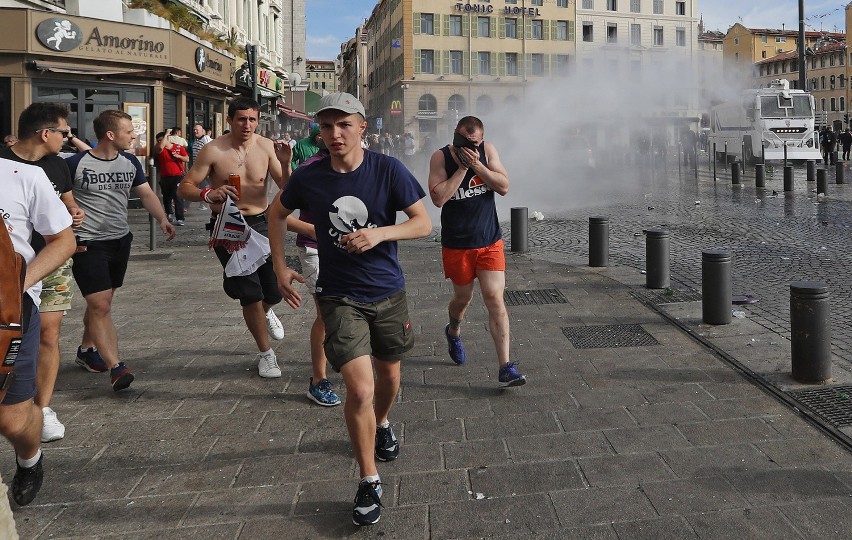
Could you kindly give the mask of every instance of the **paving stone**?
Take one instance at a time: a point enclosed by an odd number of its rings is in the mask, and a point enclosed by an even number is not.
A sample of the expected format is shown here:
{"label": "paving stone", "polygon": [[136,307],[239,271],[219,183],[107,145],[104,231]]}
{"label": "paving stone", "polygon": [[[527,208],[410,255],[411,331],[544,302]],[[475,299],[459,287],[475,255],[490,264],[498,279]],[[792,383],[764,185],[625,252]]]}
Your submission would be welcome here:
{"label": "paving stone", "polygon": [[592,487],[605,487],[625,485],[634,486],[647,481],[675,479],[675,476],[657,453],[647,453],[645,454],[630,454],[611,456],[592,457],[580,458],[578,462],[585,478]]}
{"label": "paving stone", "polygon": [[400,446],[400,457],[394,461],[386,462],[378,462],[379,470],[381,474],[385,474],[400,475],[404,473],[420,472],[425,471],[439,471],[443,469],[441,458],[441,447],[437,444],[408,444],[404,441]]}
{"label": "paving stone", "polygon": [[354,473],[354,459],[350,456],[343,456],[321,453],[285,455],[246,461],[233,487],[252,487],[272,485],[278,485],[311,480],[341,479],[352,478]]}
{"label": "paving stone", "polygon": [[759,442],[754,445],[781,467],[809,467],[815,464],[831,464],[843,461],[849,458],[849,453],[834,442],[824,437],[810,437],[806,439],[792,439],[788,438],[778,441]]}
{"label": "paving stone", "polygon": [[574,460],[516,464],[515,463],[471,469],[469,473],[471,488],[475,493],[482,493],[487,497],[513,497],[517,495],[537,493],[566,489],[576,489],[584,486],[580,473]]}
{"label": "paving stone", "polygon": [[697,407],[703,411],[710,419],[717,420],[737,418],[750,418],[759,417],[778,416],[784,413],[786,409],[783,405],[765,395],[764,397],[755,398],[733,399],[720,399],[709,401],[696,402]]}
{"label": "paving stone", "polygon": [[133,491],[129,495],[135,497],[139,496],[162,495],[226,490],[231,486],[242,467],[242,461],[233,461],[228,463],[220,462],[213,465],[206,462],[190,466],[183,465],[177,466],[153,467],[145,471],[141,479],[133,484]]}
{"label": "paving stone", "polygon": [[691,443],[697,446],[713,445],[735,440],[746,442],[754,442],[777,439],[781,438],[777,432],[768,425],[761,419],[748,418],[744,419],[735,419],[700,422],[679,425],[678,429]]}
{"label": "paving stone", "polygon": [[636,540],[681,540],[693,538],[699,538],[684,517],[661,517],[661,518],[649,519],[630,522],[615,523],[613,526],[620,537]]}
{"label": "paving stone", "polygon": [[437,420],[421,422],[409,422],[404,425],[404,440],[410,444],[424,444],[428,442],[436,442],[459,441],[463,440],[463,428],[461,419],[453,419],[449,420]]}
{"label": "paving stone", "polygon": [[601,432],[576,432],[506,438],[506,442],[509,448],[512,460],[516,462],[529,462],[561,460],[587,456],[610,455],[612,451],[611,446]]}
{"label": "paving stone", "polygon": [[121,533],[114,535],[104,535],[99,538],[120,538],[130,540],[230,540],[236,537],[242,525],[238,523],[222,524],[194,527],[179,527],[170,529],[153,531],[141,533]]}
{"label": "paving stone", "polygon": [[816,468],[788,469],[781,469],[752,471],[728,478],[732,485],[753,505],[760,506],[838,497],[847,497],[852,496],[852,491],[832,473]]}
{"label": "paving stone", "polygon": [[604,435],[610,442],[617,453],[631,453],[678,448],[683,448],[692,446],[679,430],[672,426],[650,426],[646,427],[625,428],[603,431]]}
{"label": "paving stone", "polygon": [[561,525],[565,527],[596,524],[608,524],[615,521],[631,521],[657,517],[657,513],[643,491],[638,486],[618,486],[620,487],[592,488],[554,492],[550,494]]}
{"label": "paving stone", "polygon": [[632,406],[627,409],[640,426],[679,424],[693,422],[707,421],[707,417],[695,403],[689,402],[684,403],[651,403],[647,405]]}
{"label": "paving stone", "polygon": [[201,461],[215,442],[215,438],[205,437],[194,437],[190,439],[182,439],[166,441],[150,441],[121,443],[121,442],[110,443],[102,453],[86,465],[87,469],[107,470],[169,465],[184,463],[197,463]]}
{"label": "paving stone", "polygon": [[735,538],[799,538],[798,526],[786,521],[777,508],[747,508],[717,512],[702,512],[685,517],[701,539],[720,540]]}
{"label": "paving stone", "polygon": [[213,445],[205,456],[205,460],[211,461],[243,459],[249,460],[274,455],[285,455],[295,453],[299,441],[302,435],[302,431],[282,431],[280,432],[252,433],[245,433],[238,435],[216,437]]}
{"label": "paving stone", "polygon": [[598,408],[584,408],[573,411],[568,410],[564,411],[559,411],[556,413],[564,431],[568,432],[573,431],[603,430],[623,428],[636,427],[636,423],[627,412],[624,407],[602,409]]}
{"label": "paving stone", "polygon": [[182,525],[199,525],[213,523],[228,523],[260,520],[281,515],[290,515],[298,488],[295,484],[266,487],[253,487],[224,489],[213,492],[204,492],[200,494],[182,520]]}
{"label": "paving stone", "polygon": [[472,468],[502,464],[506,462],[509,457],[502,439],[487,439],[465,442],[446,442],[442,444],[445,465],[447,469]]}
{"label": "paving stone", "polygon": [[429,531],[434,538],[446,538],[472,536],[498,536],[522,531],[526,534],[534,534],[538,531],[544,531],[557,527],[557,521],[545,494],[512,497],[434,504],[429,506]]}
{"label": "paving stone", "polygon": [[461,470],[405,474],[400,476],[399,487],[399,505],[411,505],[437,503],[453,501],[471,500],[468,490],[467,471]]}
{"label": "paving stone", "polygon": [[453,400],[436,401],[437,420],[447,420],[459,418],[492,417],[494,413],[491,406],[491,400],[485,399],[457,399]]}
{"label": "paving stone", "polygon": [[667,450],[661,452],[662,457],[678,477],[684,478],[702,476],[715,476],[720,474],[730,477],[756,470],[777,469],[778,465],[752,444],[719,444],[721,445]]}
{"label": "paving stone", "polygon": [[840,498],[800,503],[779,506],[778,508],[796,528],[807,538],[842,538],[847,536],[852,528],[852,515],[849,511],[850,505],[849,496]]}
{"label": "paving stone", "polygon": [[[346,512],[287,518],[276,516],[271,519],[247,522],[239,537],[240,540],[250,540],[260,538],[283,538],[297,540],[313,540],[319,538],[345,538],[365,539],[378,537],[400,539],[428,539],[428,507],[423,506],[384,508],[379,522],[369,527],[357,527],[352,524],[351,505]],[[355,499],[354,490],[350,497]]]}
{"label": "paving stone", "polygon": [[553,414],[545,412],[537,412],[528,414],[505,415],[498,418],[472,418],[464,420],[466,436],[468,440],[501,438],[514,435],[523,434],[533,435],[558,432],[559,428]]}
{"label": "paving stone", "polygon": [[686,479],[652,482],[643,482],[642,487],[657,511],[662,515],[671,515],[695,513],[747,507],[748,503],[731,484],[721,477],[695,477]]}
{"label": "paving stone", "polygon": [[[38,538],[39,534],[54,523],[61,523],[59,519],[65,511],[64,507],[51,505],[47,506],[41,506],[38,498],[27,506],[22,508],[13,506],[12,510],[17,532],[20,539]],[[60,526],[53,529],[55,530],[64,530],[64,523]]]}
{"label": "paving stone", "polygon": [[[350,523],[354,497],[358,487],[358,478],[344,480],[317,480],[307,481],[299,485],[297,495],[298,501],[295,506],[294,516],[308,516],[322,514],[338,514],[342,512],[350,512]],[[381,498],[383,507],[387,509],[396,506],[399,479],[395,476],[382,473],[381,477],[383,494]],[[384,510],[382,519],[386,518]]]}

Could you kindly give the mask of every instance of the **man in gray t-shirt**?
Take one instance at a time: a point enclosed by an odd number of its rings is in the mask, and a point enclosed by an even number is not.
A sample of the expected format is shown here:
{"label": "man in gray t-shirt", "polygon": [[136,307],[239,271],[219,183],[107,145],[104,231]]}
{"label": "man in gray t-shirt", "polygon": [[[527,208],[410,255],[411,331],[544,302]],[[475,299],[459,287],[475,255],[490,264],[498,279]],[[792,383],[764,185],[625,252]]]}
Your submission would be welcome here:
{"label": "man in gray t-shirt", "polygon": [[155,193],[148,184],[138,158],[127,152],[133,145],[136,136],[130,115],[117,110],[105,110],[94,121],[94,129],[98,139],[98,147],[66,159],[73,180],[73,194],[81,208],[85,210],[87,218],[78,230],[78,243],[86,249],[74,255],[73,275],[86,302],[82,343],[77,355],[83,368],[93,372],[102,372],[109,369],[111,385],[115,392],[130,386],[134,376],[123,362],[119,361],[116,331],[111,315],[111,306],[115,290],[122,286],[129,258],[132,235],[129,230],[127,204],[131,189],[136,193],[145,209],[159,222],[161,230],[171,240],[175,235],[175,228],[169,221]]}

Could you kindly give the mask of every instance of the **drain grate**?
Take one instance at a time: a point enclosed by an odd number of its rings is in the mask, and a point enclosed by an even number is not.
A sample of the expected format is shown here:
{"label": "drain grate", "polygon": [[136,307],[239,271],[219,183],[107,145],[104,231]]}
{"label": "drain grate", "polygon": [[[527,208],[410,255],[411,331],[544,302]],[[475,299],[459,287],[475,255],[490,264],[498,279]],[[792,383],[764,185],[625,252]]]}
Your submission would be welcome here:
{"label": "drain grate", "polygon": [[814,390],[792,391],[788,392],[794,399],[805,405],[829,423],[837,427],[852,426],[852,386],[835,386]]}
{"label": "drain grate", "polygon": [[507,306],[538,305],[555,304],[567,303],[566,299],[558,289],[540,289],[536,290],[508,290],[504,291],[504,301]]}
{"label": "drain grate", "polygon": [[624,324],[620,325],[585,326],[569,327],[563,327],[562,331],[576,349],[613,348],[658,345],[658,341],[638,324]]}
{"label": "drain grate", "polygon": [[660,305],[676,303],[698,301],[702,300],[702,296],[700,292],[689,289],[685,290],[666,288],[668,289],[640,289],[632,291],[634,296],[644,300],[649,303],[656,305]]}
{"label": "drain grate", "polygon": [[298,256],[285,256],[286,263],[289,268],[292,269],[301,274],[302,270],[301,262]]}

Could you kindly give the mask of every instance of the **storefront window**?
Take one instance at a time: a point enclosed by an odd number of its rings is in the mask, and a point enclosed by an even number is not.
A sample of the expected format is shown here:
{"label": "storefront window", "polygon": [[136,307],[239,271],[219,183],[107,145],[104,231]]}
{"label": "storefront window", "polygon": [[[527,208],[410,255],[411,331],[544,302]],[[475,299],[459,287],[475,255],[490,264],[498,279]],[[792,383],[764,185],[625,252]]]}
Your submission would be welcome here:
{"label": "storefront window", "polygon": [[46,87],[37,87],[37,99],[40,101],[51,101],[49,100],[59,101],[76,100],[78,97],[77,89],[68,88]]}

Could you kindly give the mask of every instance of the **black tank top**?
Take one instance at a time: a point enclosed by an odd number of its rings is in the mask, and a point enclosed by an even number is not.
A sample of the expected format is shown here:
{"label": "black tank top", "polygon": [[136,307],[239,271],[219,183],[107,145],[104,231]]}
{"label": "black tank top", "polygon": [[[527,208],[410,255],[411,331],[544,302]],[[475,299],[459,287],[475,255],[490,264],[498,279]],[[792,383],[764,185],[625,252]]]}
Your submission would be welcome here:
{"label": "black tank top", "polygon": [[[454,195],[442,206],[441,219],[441,241],[443,247],[458,249],[471,249],[489,246],[502,237],[502,233],[497,216],[494,191],[477,176],[472,169],[468,169],[464,179]],[[444,157],[445,169],[448,179],[459,169],[452,156],[450,149],[447,145],[441,149]],[[487,167],[487,159],[485,155],[483,142],[481,146],[479,161]]]}

